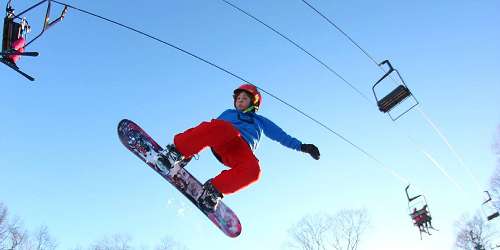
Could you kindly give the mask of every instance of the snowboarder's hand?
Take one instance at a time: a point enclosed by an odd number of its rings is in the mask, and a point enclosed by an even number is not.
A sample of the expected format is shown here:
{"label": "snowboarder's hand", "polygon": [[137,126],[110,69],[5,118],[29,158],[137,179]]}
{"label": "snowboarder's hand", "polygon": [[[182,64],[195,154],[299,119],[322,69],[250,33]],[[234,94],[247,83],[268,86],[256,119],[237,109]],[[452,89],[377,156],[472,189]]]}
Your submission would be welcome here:
{"label": "snowboarder's hand", "polygon": [[311,144],[302,144],[301,147],[301,151],[310,154],[315,160],[319,160],[320,156],[320,153],[318,149],[315,145]]}

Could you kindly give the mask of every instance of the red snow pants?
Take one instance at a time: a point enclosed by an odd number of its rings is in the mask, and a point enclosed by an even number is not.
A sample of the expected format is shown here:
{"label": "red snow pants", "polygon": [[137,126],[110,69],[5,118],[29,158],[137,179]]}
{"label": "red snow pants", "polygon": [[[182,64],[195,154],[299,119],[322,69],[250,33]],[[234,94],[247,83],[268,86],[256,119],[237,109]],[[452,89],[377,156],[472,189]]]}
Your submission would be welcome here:
{"label": "red snow pants", "polygon": [[213,119],[211,121],[202,123],[179,134],[175,135],[174,142],[177,150],[185,157],[191,157],[207,147],[211,147],[214,152],[218,155],[225,166],[229,167],[229,170],[224,170],[218,175],[212,179],[212,183],[221,193],[225,195],[234,193],[246,187],[255,182],[259,179],[261,173],[258,160],[254,155],[249,145],[241,136],[238,130],[229,122],[223,120]]}
{"label": "red snow pants", "polygon": [[[22,37],[20,37],[20,38],[13,42],[12,45],[12,49],[16,50],[18,52],[24,52],[25,39]],[[21,56],[19,55],[10,55],[9,58],[10,59],[15,63],[19,60]]]}

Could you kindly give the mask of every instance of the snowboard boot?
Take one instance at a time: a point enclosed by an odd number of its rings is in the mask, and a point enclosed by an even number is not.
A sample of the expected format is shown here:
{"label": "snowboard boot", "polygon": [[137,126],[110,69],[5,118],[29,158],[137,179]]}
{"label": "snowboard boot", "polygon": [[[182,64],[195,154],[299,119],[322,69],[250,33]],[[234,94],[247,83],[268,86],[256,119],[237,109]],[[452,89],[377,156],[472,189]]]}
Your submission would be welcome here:
{"label": "snowboard boot", "polygon": [[207,213],[211,213],[215,212],[219,202],[223,197],[223,194],[215,188],[212,183],[212,179],[207,180],[204,185],[203,183],[203,189],[202,193],[198,199],[198,204],[199,206],[203,211]]}
{"label": "snowboard boot", "polygon": [[[186,159],[185,160],[181,153],[177,151],[174,144],[170,144],[165,147],[165,149],[159,152],[157,162],[158,162],[163,166],[169,170],[176,164],[177,164],[181,163],[180,166],[183,167],[189,162],[190,158]],[[183,164],[181,162],[188,161]]]}

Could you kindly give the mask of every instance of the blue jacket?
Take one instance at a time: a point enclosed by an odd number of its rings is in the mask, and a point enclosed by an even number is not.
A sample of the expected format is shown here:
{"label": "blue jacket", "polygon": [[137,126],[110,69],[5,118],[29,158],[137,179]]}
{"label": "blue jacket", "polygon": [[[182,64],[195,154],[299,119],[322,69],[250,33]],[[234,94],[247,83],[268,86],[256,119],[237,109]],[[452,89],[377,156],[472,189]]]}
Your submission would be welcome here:
{"label": "blue jacket", "polygon": [[235,109],[228,109],[221,114],[217,119],[224,120],[232,123],[234,127],[238,129],[243,138],[250,146],[252,150],[256,149],[259,143],[263,131],[268,138],[269,138],[280,143],[289,148],[300,151],[301,141],[289,135],[270,120],[254,113],[244,113]]}

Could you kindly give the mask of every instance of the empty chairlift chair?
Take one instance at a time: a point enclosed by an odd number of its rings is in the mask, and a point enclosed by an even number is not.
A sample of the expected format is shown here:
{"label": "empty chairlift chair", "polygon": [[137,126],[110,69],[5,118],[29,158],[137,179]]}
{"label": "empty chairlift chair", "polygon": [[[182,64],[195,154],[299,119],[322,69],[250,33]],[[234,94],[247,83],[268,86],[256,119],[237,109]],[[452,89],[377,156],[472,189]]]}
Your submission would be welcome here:
{"label": "empty chairlift chair", "polygon": [[487,218],[488,221],[490,221],[498,217],[500,214],[492,203],[493,202],[491,197],[488,191],[483,191],[486,193],[487,197],[486,202],[485,200],[482,204],[482,209]]}
{"label": "empty chairlift chair", "polygon": [[[397,70],[393,68],[389,61],[387,59],[378,65],[380,66],[386,64],[389,68],[387,72],[373,85],[372,90],[375,98],[377,102],[377,105],[380,111],[388,114],[393,121],[395,121],[414,107],[420,103],[417,100],[406,85],[403,79]],[[382,91],[380,89],[383,82],[386,86],[384,80],[390,79],[393,72],[396,72],[397,79],[392,79],[397,81],[398,86],[390,91],[384,95],[380,95]],[[393,112],[393,109],[410,97],[412,98],[413,102],[409,107],[402,108],[399,112]]]}

